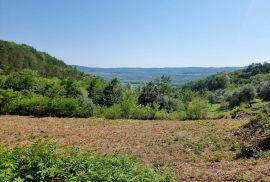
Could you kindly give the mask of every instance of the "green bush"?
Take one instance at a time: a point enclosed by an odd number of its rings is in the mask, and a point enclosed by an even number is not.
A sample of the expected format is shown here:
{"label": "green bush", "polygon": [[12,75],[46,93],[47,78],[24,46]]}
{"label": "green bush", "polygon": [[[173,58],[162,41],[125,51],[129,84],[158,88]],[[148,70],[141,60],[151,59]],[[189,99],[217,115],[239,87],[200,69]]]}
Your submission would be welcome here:
{"label": "green bush", "polygon": [[199,99],[194,99],[194,100],[188,103],[187,110],[187,119],[205,119],[208,115],[209,109],[209,105],[208,101]]}
{"label": "green bush", "polygon": [[41,95],[30,93],[24,93],[11,90],[6,90],[0,89],[0,99],[1,113],[4,114],[30,115],[39,116],[48,116],[53,115],[51,116],[68,117],[88,117],[93,115],[93,106],[91,102],[87,103],[86,101],[82,102],[77,99],[73,98],[56,98],[50,99],[47,97]]}
{"label": "green bush", "polygon": [[154,119],[159,120],[168,120],[172,118],[169,117],[169,113],[164,109],[160,110],[155,113],[155,115]]}
{"label": "green bush", "polygon": [[155,118],[153,119],[160,120],[185,120],[186,118],[186,113],[184,111],[180,111],[168,112],[164,109],[160,110],[159,110],[155,112]]}
{"label": "green bush", "polygon": [[90,117],[93,112],[93,110],[86,107],[78,100],[73,98],[55,98],[51,100],[50,105],[50,112],[52,116],[69,117]]}
{"label": "green bush", "polygon": [[12,108],[11,114],[27,115],[44,116],[48,114],[49,108],[49,99],[40,95],[33,94],[29,94],[31,95],[24,97],[15,99],[10,103],[9,107]]}
{"label": "green bush", "polygon": [[10,114],[10,113],[13,109],[10,104],[14,99],[18,98],[22,98],[22,94],[20,92],[16,92],[11,89],[6,90],[2,89],[0,89],[0,104],[1,114]]}
{"label": "green bush", "polygon": [[104,117],[108,119],[118,119],[122,118],[123,113],[120,105],[118,104],[116,104],[110,107],[105,109],[103,112]]}
{"label": "green bush", "polygon": [[6,79],[6,76],[2,75],[1,74],[1,68],[0,70],[0,87],[3,87],[1,86],[5,83]]}
{"label": "green bush", "polygon": [[176,111],[169,113],[169,119],[172,120],[186,120],[187,119],[187,115],[185,111]]}
{"label": "green bush", "polygon": [[16,72],[9,75],[7,77],[5,81],[2,86],[3,88],[8,89],[12,89],[18,91],[24,91],[24,90],[28,91],[35,92],[38,87],[38,76],[37,72],[27,69],[25,69],[20,72]]}
{"label": "green bush", "polygon": [[125,118],[130,118],[132,115],[137,104],[137,97],[133,89],[128,86],[123,92],[122,99],[122,100],[120,104],[122,112],[122,117]]}
{"label": "green bush", "polygon": [[159,107],[155,104],[154,103],[154,107],[153,109],[150,105],[144,106],[142,106],[140,105],[135,108],[133,113],[131,117],[132,119],[147,120],[151,120],[155,119],[155,115],[158,109],[156,108]]}
{"label": "green bush", "polygon": [[247,109],[245,107],[241,106],[237,106],[229,113],[231,113],[231,117],[234,119],[240,118],[238,117],[242,115],[246,112]]}
{"label": "green bush", "polygon": [[239,158],[243,158],[255,156],[259,157],[265,155],[262,153],[268,153],[269,155],[270,149],[270,118],[268,113],[266,112],[260,112],[256,117],[251,119],[250,122],[241,127],[240,128],[237,133],[240,137],[241,150],[237,157]]}
{"label": "green bush", "polygon": [[97,181],[110,182],[140,181],[151,182],[153,181],[158,182],[170,182],[174,181],[170,173],[163,171],[159,171],[146,166],[141,166],[135,158],[130,158],[125,156],[115,155],[110,156],[106,155],[98,155],[85,150],[74,148],[59,147],[55,143],[45,142],[40,140],[29,146],[19,147],[11,149],[1,146],[0,147],[0,181],[80,181],[99,182]]}
{"label": "green bush", "polygon": [[251,85],[249,84],[244,86],[239,89],[235,90],[232,94],[227,97],[226,100],[227,101],[229,102],[229,106],[232,108],[235,108],[233,107],[237,106],[241,105],[241,103],[248,103],[251,108],[251,101],[255,98],[256,94],[255,88]]}
{"label": "green bush", "polygon": [[258,95],[259,97],[266,101],[270,101],[270,82],[268,82],[264,84],[260,90],[259,94]]}
{"label": "green bush", "polygon": [[[47,115],[49,106],[49,99],[40,95],[35,94],[31,94],[31,93],[23,95],[22,93],[13,91],[11,90],[0,90],[0,95],[2,95],[1,113],[8,114],[28,115],[32,115],[41,116]],[[5,92],[4,94],[2,93]]]}

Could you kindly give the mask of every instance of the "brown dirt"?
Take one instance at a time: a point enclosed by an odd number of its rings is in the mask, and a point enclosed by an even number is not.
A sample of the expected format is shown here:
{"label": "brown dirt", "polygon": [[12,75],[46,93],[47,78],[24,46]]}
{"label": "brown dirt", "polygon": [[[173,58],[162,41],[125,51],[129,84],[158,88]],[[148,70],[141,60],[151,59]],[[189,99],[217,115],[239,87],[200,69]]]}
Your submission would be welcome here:
{"label": "brown dirt", "polygon": [[116,120],[112,121],[103,119],[55,118],[48,117],[44,118],[27,117],[19,116],[0,116],[0,142],[12,146],[27,144],[34,135],[40,135],[49,139],[56,139],[59,143],[70,146],[74,146],[93,149],[100,153],[111,153],[115,152],[138,156],[142,163],[149,164],[158,167],[168,167],[173,170],[178,181],[270,181],[270,158],[236,160],[232,158],[236,155],[236,152],[231,150],[231,146],[236,143],[231,131],[247,122],[238,120],[225,120],[185,121],[145,121],[123,120]]}

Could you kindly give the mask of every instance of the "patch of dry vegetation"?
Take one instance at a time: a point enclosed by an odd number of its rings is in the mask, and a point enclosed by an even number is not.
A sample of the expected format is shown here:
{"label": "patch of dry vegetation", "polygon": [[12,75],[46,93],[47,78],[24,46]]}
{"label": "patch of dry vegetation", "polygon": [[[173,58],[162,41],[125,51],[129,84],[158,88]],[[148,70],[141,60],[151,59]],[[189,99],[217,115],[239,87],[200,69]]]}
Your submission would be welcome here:
{"label": "patch of dry vegetation", "polygon": [[0,116],[0,142],[13,146],[25,144],[29,143],[32,137],[39,135],[49,139],[55,139],[60,143],[65,145],[93,149],[100,153],[118,153],[138,156],[141,161],[146,164],[150,164],[156,167],[170,167],[175,173],[176,178],[181,181],[270,181],[270,159],[268,158],[235,160],[234,158],[239,150],[239,146],[232,131],[248,122],[244,120],[215,120],[193,121],[145,121],[123,120],[87,119],[55,118],[40,118],[13,116]]}

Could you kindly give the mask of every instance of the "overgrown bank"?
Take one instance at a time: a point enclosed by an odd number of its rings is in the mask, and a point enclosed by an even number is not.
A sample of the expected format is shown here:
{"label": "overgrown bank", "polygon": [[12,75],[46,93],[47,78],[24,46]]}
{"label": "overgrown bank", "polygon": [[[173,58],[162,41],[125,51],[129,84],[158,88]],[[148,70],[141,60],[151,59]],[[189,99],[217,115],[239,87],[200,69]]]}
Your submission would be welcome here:
{"label": "overgrown bank", "polygon": [[90,182],[104,181],[109,182],[140,181],[153,182],[151,181],[162,182],[173,182],[174,180],[172,176],[168,173],[156,170],[147,166],[141,166],[135,158],[129,158],[125,156],[117,155],[110,156],[106,155],[98,155],[88,151],[76,148],[59,147],[54,143],[37,140],[35,143],[29,146],[18,147],[11,149],[1,146],[0,147],[0,181],[16,181],[20,182],[27,181],[92,181]]}

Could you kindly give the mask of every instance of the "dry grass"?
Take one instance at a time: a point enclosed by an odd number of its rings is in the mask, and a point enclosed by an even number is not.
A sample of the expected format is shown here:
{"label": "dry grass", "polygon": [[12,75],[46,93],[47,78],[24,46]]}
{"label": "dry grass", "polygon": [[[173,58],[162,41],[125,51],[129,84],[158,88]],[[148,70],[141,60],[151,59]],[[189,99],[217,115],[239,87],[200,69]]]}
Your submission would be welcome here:
{"label": "dry grass", "polygon": [[153,165],[157,167],[170,167],[175,173],[176,178],[181,181],[270,181],[270,158],[239,160],[233,160],[236,152],[231,150],[238,146],[231,131],[246,122],[240,120],[192,121],[147,121],[117,120],[113,121],[102,119],[83,119],[61,118],[40,118],[16,116],[0,116],[0,142],[12,146],[26,144],[30,142],[30,138],[34,135],[39,135],[51,139],[55,139],[60,143],[67,145],[93,149],[100,153],[111,153],[116,152],[126,154],[136,155],[144,163]]}

